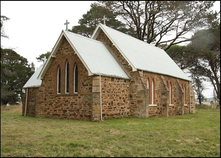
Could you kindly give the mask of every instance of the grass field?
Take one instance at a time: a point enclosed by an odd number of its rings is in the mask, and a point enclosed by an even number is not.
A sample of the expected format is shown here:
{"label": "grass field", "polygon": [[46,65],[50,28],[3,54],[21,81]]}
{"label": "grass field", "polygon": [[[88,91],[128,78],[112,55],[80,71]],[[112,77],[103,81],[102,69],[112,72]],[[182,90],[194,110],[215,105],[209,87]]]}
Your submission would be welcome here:
{"label": "grass field", "polygon": [[1,107],[1,157],[76,157],[220,157],[220,110],[207,108],[201,109],[197,109],[195,114],[190,114],[166,117],[150,118],[130,118],[108,119],[101,122],[80,121],[74,120],[45,118],[25,117],[21,115],[21,106]]}

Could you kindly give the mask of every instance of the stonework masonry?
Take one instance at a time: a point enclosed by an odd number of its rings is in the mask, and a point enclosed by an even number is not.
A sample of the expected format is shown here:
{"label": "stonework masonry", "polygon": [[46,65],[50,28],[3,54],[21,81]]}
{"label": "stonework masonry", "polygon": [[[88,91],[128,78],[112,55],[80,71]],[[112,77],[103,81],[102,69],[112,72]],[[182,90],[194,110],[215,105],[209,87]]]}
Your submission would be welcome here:
{"label": "stonework masonry", "polygon": [[[139,118],[177,115],[181,115],[191,113],[195,113],[195,108],[194,93],[190,82],[169,76],[138,70],[133,72],[131,67],[114,45],[102,31],[97,35],[97,40],[102,41],[130,78],[131,79],[126,79],[95,75],[89,76],[87,70],[69,43],[64,37],[43,79],[40,87],[28,88],[28,98],[27,107],[25,110],[26,100],[26,94],[23,98],[23,109],[22,114],[26,113],[27,116],[45,117],[61,118],[81,120],[100,121],[107,118],[128,117],[141,117]],[[65,93],[65,66],[68,61],[69,65],[69,92]],[[74,93],[74,66],[78,65],[78,93]],[[57,77],[58,67],[61,71],[61,91],[58,95],[57,88]],[[172,86],[171,99],[172,104],[169,103],[170,94],[169,89],[169,84]],[[152,90],[152,85],[148,82],[154,82],[154,97],[151,96]]]}
{"label": "stonework masonry", "polygon": [[[194,93],[191,84],[187,81],[168,76],[148,72],[138,71],[138,73],[132,71],[132,67],[130,65],[121,54],[115,46],[105,34],[102,29],[96,39],[103,42],[127,74],[131,78],[129,87],[130,99],[130,115],[137,117],[144,117],[165,116],[174,115],[187,113],[191,112],[195,112],[193,104],[195,104],[194,99]],[[153,106],[148,104],[150,99],[149,94],[149,88],[145,85],[147,85],[147,79],[154,80],[155,86],[155,95],[154,99],[155,105]],[[169,97],[168,82],[172,83],[172,99],[173,104],[169,105]],[[184,102],[184,96],[183,87],[186,87],[185,92],[185,105]]]}

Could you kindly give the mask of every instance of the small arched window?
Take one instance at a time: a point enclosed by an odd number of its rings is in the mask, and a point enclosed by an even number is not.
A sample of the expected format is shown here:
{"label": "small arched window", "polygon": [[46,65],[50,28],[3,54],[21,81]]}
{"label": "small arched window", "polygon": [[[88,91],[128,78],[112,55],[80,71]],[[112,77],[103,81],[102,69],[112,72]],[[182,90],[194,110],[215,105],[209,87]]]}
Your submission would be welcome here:
{"label": "small arched window", "polygon": [[60,94],[61,92],[61,71],[60,67],[58,67],[57,74],[57,93]]}
{"label": "small arched window", "polygon": [[78,93],[78,68],[76,64],[75,63],[74,72],[74,93]]}
{"label": "small arched window", "polygon": [[67,60],[65,68],[65,92],[68,93],[69,93],[69,63]]}

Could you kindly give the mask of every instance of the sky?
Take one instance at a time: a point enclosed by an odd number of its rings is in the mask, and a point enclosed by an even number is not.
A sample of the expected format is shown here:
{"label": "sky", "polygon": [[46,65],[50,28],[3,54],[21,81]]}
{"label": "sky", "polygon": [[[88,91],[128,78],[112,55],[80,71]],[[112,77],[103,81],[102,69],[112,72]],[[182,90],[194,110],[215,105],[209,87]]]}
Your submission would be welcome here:
{"label": "sky", "polygon": [[[38,62],[36,58],[40,56],[40,55],[49,51],[51,52],[62,30],[65,30],[66,26],[64,24],[67,19],[69,23],[68,27],[70,30],[73,26],[78,25],[79,19],[91,9],[90,5],[95,1],[1,1],[1,14],[11,19],[4,22],[3,27],[5,33],[9,38],[1,38],[1,47],[14,49],[14,51],[28,60],[29,64],[33,62],[37,69],[43,62]],[[214,6],[214,10],[220,11],[220,1],[216,1]],[[213,94],[210,87],[204,91],[207,96],[213,96]],[[204,86],[209,87],[208,84]]]}
{"label": "sky", "polygon": [[52,50],[62,30],[66,29],[65,23],[67,19],[69,23],[68,27],[70,30],[73,26],[78,25],[79,18],[80,20],[83,14],[86,14],[90,9],[90,5],[95,1],[1,1],[1,15],[7,16],[10,20],[4,22],[3,25],[5,34],[10,38],[1,38],[1,46],[4,48],[13,48],[15,52],[27,59],[29,63],[33,62],[36,68],[40,66],[43,63],[37,61],[36,57],[38,57],[42,54]]}

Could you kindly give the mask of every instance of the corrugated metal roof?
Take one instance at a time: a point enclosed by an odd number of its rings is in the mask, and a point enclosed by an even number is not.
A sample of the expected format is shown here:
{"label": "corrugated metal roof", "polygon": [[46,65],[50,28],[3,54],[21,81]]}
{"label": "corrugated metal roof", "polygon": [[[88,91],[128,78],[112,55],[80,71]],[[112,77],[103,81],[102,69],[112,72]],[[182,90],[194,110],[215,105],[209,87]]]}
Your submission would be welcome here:
{"label": "corrugated metal roof", "polygon": [[65,31],[63,30],[60,35],[51,54],[45,65],[38,76],[38,79],[43,79],[44,76],[51,62],[51,58],[56,55],[56,53],[61,42],[63,38],[66,38],[69,43],[72,47],[88,71],[89,76],[90,75],[97,75],[115,77],[119,78],[130,79],[129,78],[122,68],[120,66],[115,59],[110,53],[106,47],[102,42],[82,36],[71,32]]}
{"label": "corrugated metal roof", "polygon": [[79,35],[66,31],[64,31],[65,35],[72,46],[74,48],[80,59],[82,59],[92,74],[117,77],[128,79],[130,79],[129,78],[122,68],[120,66],[113,56],[110,53],[106,47],[102,42]]}
{"label": "corrugated metal roof", "polygon": [[99,24],[94,33],[92,36],[93,39],[96,39],[97,35],[98,35],[100,30],[98,29],[102,29],[104,32],[110,39],[120,52],[125,58],[132,67],[135,72],[137,69],[160,74],[167,75],[186,80],[191,80],[178,66],[169,56],[165,51],[159,48],[145,42],[123,33],[113,29],[102,24]]}
{"label": "corrugated metal roof", "polygon": [[23,87],[24,88],[35,87],[39,87],[41,85],[42,81],[39,79],[37,79],[38,76],[43,67],[43,64],[42,64],[29,79],[25,84]]}

